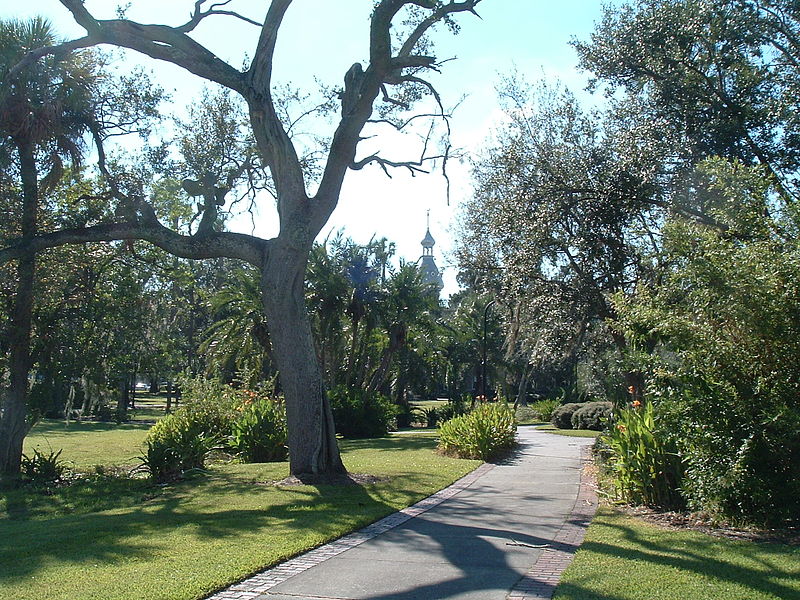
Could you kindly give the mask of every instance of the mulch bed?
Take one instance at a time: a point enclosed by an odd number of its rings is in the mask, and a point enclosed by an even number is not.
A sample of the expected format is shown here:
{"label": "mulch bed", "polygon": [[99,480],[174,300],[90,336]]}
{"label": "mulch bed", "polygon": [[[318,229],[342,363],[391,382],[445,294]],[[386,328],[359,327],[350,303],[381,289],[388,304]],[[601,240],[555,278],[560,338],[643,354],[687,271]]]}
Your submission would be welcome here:
{"label": "mulch bed", "polygon": [[701,532],[709,535],[731,539],[761,543],[776,543],[796,546],[800,546],[800,532],[798,528],[775,529],[739,528],[713,521],[709,516],[701,513],[683,513],[667,511],[661,511],[646,507],[616,506],[615,508],[626,514],[667,529],[676,530],[689,530]]}

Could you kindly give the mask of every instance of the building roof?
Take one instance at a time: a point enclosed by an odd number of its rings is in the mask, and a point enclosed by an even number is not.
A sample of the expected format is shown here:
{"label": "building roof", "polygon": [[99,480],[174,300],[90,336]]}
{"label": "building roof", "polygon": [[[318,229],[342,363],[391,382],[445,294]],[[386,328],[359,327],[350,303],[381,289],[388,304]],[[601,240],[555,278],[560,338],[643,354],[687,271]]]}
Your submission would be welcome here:
{"label": "building roof", "polygon": [[424,238],[421,242],[422,248],[432,248],[436,243],[429,230],[428,229]]}

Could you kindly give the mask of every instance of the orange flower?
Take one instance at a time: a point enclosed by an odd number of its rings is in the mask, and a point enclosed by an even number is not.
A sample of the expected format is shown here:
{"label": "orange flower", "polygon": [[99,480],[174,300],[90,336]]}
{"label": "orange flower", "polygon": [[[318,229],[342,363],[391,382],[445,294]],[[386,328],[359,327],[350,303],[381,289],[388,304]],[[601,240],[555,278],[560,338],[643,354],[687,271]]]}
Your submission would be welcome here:
{"label": "orange flower", "polygon": [[626,426],[622,424],[618,424],[617,427],[617,428],[619,431],[624,433],[626,430]]}
{"label": "orange flower", "polygon": [[627,388],[629,394],[633,395],[636,393],[636,389],[635,386],[631,385]]}
{"label": "orange flower", "polygon": [[637,408],[641,407],[642,403],[638,400],[636,400],[631,404],[633,408]]}

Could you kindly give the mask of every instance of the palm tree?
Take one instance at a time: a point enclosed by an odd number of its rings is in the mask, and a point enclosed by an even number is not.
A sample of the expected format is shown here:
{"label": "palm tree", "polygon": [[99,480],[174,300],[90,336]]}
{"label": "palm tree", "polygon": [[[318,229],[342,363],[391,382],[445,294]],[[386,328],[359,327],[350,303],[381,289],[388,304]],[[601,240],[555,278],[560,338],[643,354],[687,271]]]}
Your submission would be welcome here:
{"label": "palm tree", "polygon": [[379,365],[372,374],[367,389],[371,392],[381,389],[386,382],[393,359],[398,352],[406,346],[409,329],[431,326],[431,312],[438,307],[438,299],[423,280],[423,274],[415,263],[401,263],[400,268],[386,281],[383,298],[380,305],[381,321],[384,325],[387,342],[383,350]]}
{"label": "palm tree", "polygon": [[[92,100],[97,79],[96,62],[91,54],[50,56],[23,69],[12,77],[7,74],[28,52],[57,42],[49,22],[40,17],[27,21],[0,21],[0,162],[10,162],[19,184],[19,220],[16,233],[24,240],[33,238],[37,233],[42,196],[62,177],[65,158],[74,165],[80,162],[84,147],[83,138],[92,123]],[[29,372],[34,360],[30,351],[36,265],[35,254],[30,251],[17,261],[16,286],[9,327],[9,356],[10,387],[0,418],[0,476],[16,477],[19,472],[23,439],[27,432],[26,411]]]}
{"label": "palm tree", "polygon": [[346,353],[346,336],[344,320],[352,290],[343,268],[340,252],[329,252],[329,242],[335,250],[341,246],[341,234],[332,241],[314,245],[310,254],[307,271],[306,297],[307,305],[311,307],[310,314],[320,364],[326,384],[330,387],[342,371]]}
{"label": "palm tree", "polygon": [[205,354],[208,370],[216,370],[227,376],[234,374],[252,377],[254,381],[246,381],[247,385],[253,385],[259,381],[264,381],[273,375],[273,367],[271,359],[271,345],[261,302],[258,275],[250,268],[240,268],[233,272],[232,281],[213,295],[210,300],[214,321],[205,332],[200,352]]}

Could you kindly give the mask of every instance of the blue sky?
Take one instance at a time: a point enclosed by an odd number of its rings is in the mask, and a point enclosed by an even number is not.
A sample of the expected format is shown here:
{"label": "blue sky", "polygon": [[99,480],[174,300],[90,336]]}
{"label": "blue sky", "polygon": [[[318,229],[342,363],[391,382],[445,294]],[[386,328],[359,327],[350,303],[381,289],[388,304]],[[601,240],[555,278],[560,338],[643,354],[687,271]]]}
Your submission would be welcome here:
{"label": "blue sky", "polygon": [[[530,80],[558,78],[576,92],[585,87],[586,75],[576,70],[576,55],[568,43],[574,37],[585,40],[601,15],[601,4],[592,0],[562,0],[556,3],[537,0],[484,0],[479,6],[480,20],[469,14],[458,15],[462,30],[457,37],[443,31],[436,37],[438,58],[454,58],[433,81],[448,106],[465,97],[452,122],[454,146],[476,153],[486,144],[500,116],[494,88],[503,74],[515,69]],[[450,165],[452,187],[449,206],[443,178],[438,174],[411,176],[400,170],[389,180],[377,166],[348,174],[339,206],[322,235],[339,227],[361,244],[374,235],[396,242],[399,257],[415,261],[422,251],[419,244],[425,232],[425,213],[431,209],[431,231],[437,242],[435,256],[438,264],[445,267],[445,295],[456,291],[455,270],[447,255],[453,244],[451,227],[461,202],[470,192],[468,163]],[[315,77],[331,85],[338,85],[349,65],[366,57],[368,20],[372,0],[295,0],[288,13],[277,44],[276,80],[308,87]],[[195,37],[233,65],[240,66],[255,46],[258,28],[228,17],[213,17],[199,27]],[[42,15],[49,18],[63,37],[79,36],[82,32],[57,0],[27,0],[23,2],[2,2],[0,18]],[[128,15],[132,20],[177,25],[187,19],[194,0],[132,0]],[[172,94],[177,111],[200,92],[204,82],[169,65],[130,57],[153,71],[153,76]],[[227,7],[260,21],[269,3],[265,0],[234,0]],[[276,219],[270,201],[266,199],[256,219],[256,233],[268,236],[276,231]],[[98,18],[112,18],[117,3],[109,0],[86,0],[86,5]],[[383,143],[386,157],[401,158],[414,148],[393,140]],[[249,221],[242,220],[239,229],[250,233]]]}

